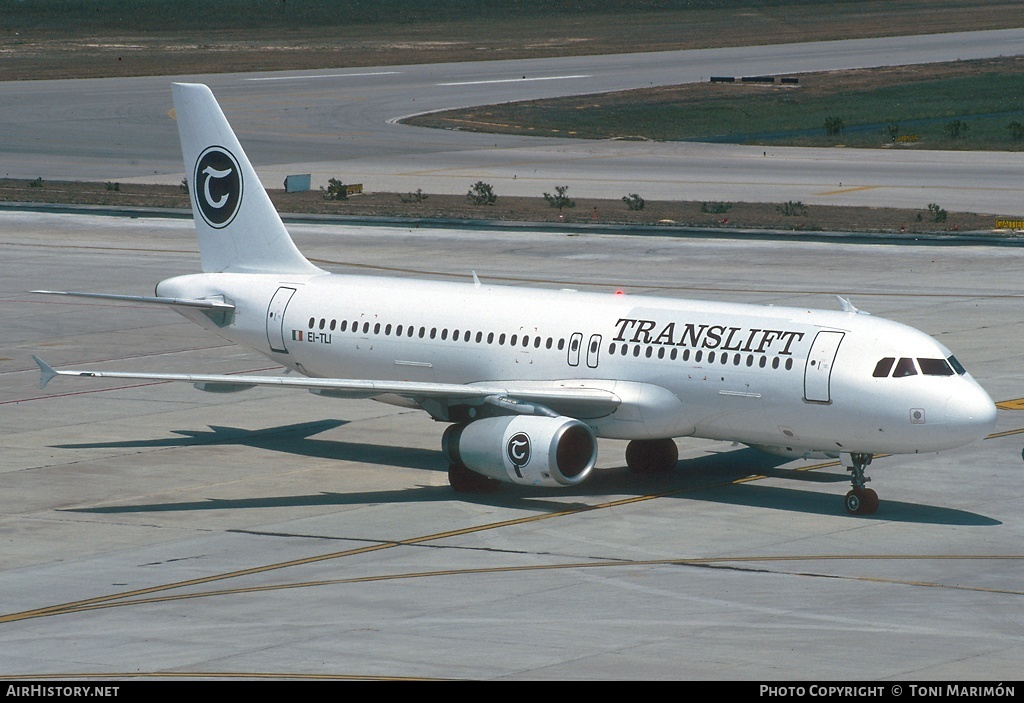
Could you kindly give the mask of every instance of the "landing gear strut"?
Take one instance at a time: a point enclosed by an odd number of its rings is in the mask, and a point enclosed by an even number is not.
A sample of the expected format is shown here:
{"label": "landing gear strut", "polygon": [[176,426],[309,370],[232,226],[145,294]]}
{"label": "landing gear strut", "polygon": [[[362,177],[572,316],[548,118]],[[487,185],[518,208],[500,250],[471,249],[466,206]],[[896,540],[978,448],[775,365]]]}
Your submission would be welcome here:
{"label": "landing gear strut", "polygon": [[627,446],[625,455],[627,466],[633,471],[639,473],[652,473],[669,471],[674,468],[678,460],[678,449],[673,439],[641,440],[631,440]]}
{"label": "landing gear strut", "polygon": [[875,491],[866,487],[866,483],[871,480],[864,475],[864,470],[872,461],[872,455],[865,453],[842,454],[843,461],[851,475],[852,490],[845,495],[845,506],[848,513],[859,515],[868,515],[876,513],[879,504],[879,499]]}

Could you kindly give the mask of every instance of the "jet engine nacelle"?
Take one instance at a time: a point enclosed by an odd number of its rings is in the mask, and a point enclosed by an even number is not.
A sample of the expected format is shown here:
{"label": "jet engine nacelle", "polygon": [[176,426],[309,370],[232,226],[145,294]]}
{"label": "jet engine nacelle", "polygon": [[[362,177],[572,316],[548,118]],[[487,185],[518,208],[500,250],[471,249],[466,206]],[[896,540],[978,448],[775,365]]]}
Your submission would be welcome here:
{"label": "jet engine nacelle", "polygon": [[595,466],[597,451],[596,437],[588,425],[578,420],[562,416],[556,417],[516,415],[480,419],[465,425],[452,425],[445,431],[442,441],[443,449],[452,463],[463,466],[484,476],[508,483],[552,487],[564,487],[578,484],[587,478]]}

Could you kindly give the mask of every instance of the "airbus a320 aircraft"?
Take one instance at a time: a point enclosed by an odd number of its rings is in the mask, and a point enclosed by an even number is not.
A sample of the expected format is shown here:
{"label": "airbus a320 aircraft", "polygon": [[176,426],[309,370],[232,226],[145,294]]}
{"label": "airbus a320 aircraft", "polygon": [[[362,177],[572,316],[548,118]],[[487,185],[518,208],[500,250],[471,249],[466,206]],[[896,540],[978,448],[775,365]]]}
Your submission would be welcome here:
{"label": "airbus a320 aircraft", "polygon": [[313,265],[297,250],[213,95],[205,85],[174,84],[173,96],[204,272],[160,281],[153,296],[36,291],[164,305],[228,340],[260,352],[300,376],[248,376],[55,370],[39,359],[42,386],[57,375],[186,381],[205,391],[224,392],[266,386],[304,389],[326,397],[362,397],[423,410],[448,426],[441,441],[454,490],[484,492],[500,482],[567,488],[583,482],[594,471],[599,437],[628,440],[626,463],[635,470],[667,470],[678,462],[676,437],[730,440],[789,457],[839,457],[852,474],[852,487],[844,501],[848,513],[871,514],[878,508],[878,495],[866,486],[865,468],[876,454],[932,452],[954,448],[984,437],[994,426],[996,410],[990,397],[941,343],[914,328],[862,313],[840,297],[840,310],[831,311],[483,285],[479,281],[456,283],[331,274]]}

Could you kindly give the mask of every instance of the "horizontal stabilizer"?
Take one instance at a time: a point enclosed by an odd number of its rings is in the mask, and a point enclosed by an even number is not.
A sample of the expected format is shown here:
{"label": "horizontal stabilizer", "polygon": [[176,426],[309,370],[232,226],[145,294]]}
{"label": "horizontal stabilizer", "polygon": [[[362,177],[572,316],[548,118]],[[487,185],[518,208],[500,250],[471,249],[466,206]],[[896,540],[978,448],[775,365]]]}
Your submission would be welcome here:
{"label": "horizontal stabilizer", "polygon": [[144,304],[166,305],[222,311],[226,312],[235,310],[235,306],[222,300],[208,299],[193,299],[146,296],[65,291],[34,290],[30,293],[111,300]]}
{"label": "horizontal stabilizer", "polygon": [[139,304],[168,306],[174,308],[197,310],[201,312],[219,327],[224,327],[234,320],[235,305],[222,299],[195,299],[129,295],[63,291],[35,290],[29,292],[41,294],[67,296],[94,299],[109,300]]}

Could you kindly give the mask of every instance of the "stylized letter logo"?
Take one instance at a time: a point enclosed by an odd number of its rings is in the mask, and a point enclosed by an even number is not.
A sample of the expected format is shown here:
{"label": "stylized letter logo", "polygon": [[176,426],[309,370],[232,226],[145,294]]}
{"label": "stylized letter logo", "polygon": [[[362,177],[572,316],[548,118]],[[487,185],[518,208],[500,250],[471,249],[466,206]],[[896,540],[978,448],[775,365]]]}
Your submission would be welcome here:
{"label": "stylized letter logo", "polygon": [[506,446],[506,455],[517,471],[522,467],[529,463],[531,456],[531,443],[527,433],[519,432],[510,438]]}
{"label": "stylized letter logo", "polygon": [[203,151],[196,163],[194,177],[195,202],[202,217],[210,226],[219,229],[227,226],[233,220],[239,209],[242,198],[242,180],[241,171],[235,157],[223,147],[213,146]]}

